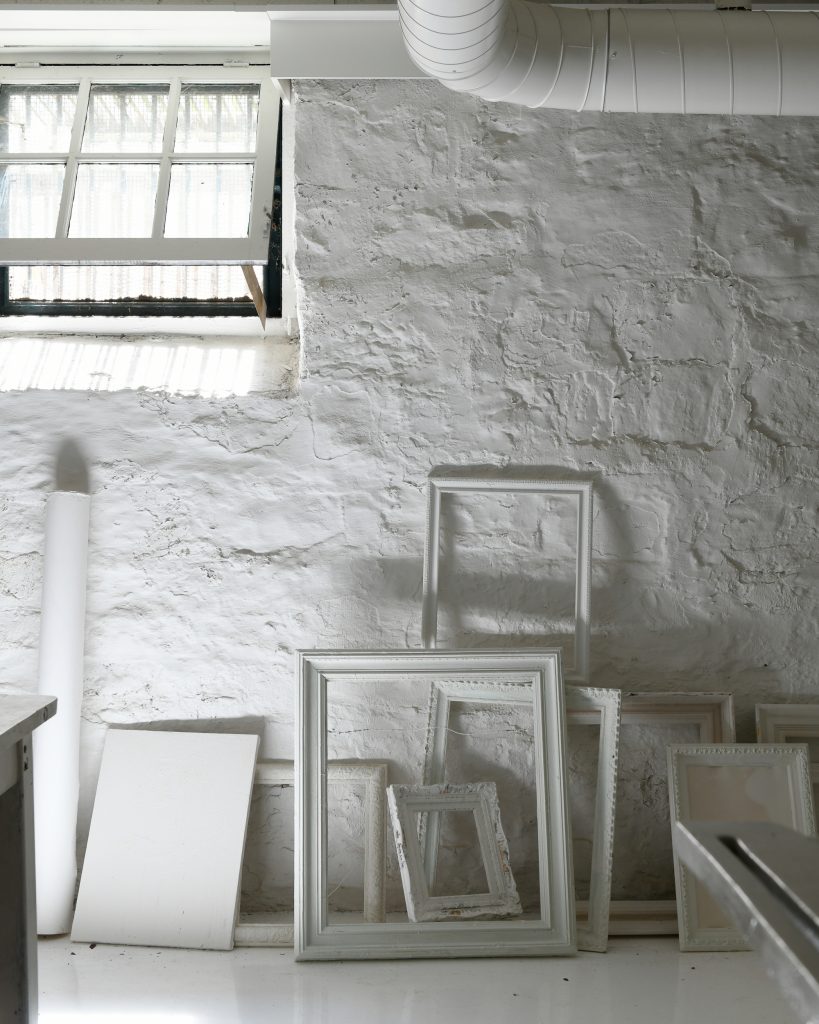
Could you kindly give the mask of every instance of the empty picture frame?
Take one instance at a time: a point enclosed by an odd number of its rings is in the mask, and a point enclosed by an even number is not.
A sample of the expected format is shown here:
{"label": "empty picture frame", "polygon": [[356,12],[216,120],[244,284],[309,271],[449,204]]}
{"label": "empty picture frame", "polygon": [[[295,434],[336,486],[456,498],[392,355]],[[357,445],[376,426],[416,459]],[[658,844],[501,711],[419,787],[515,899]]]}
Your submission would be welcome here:
{"label": "empty picture frame", "polygon": [[223,950],[232,948],[239,897],[240,880],[258,737],[251,735],[112,729],[107,733],[71,936],[73,941],[81,941]]}
{"label": "empty picture frame", "polygon": [[[495,782],[477,782],[465,784],[444,784],[425,786],[391,786],[386,790],[408,915],[412,921],[466,920],[484,917],[505,917],[521,915],[522,909],[510,864],[508,846],[502,825]],[[425,874],[422,851],[418,833],[418,815],[432,813],[437,817],[447,811],[469,811],[473,814],[489,892],[463,895],[431,895]]]}
{"label": "empty picture frame", "polygon": [[423,581],[422,616],[422,643],[426,649],[435,649],[437,644],[441,500],[445,494],[510,494],[533,493],[548,495],[565,495],[577,500],[577,536],[575,570],[575,628],[573,665],[564,667],[565,679],[584,681],[588,680],[590,648],[592,511],[593,486],[591,480],[549,480],[520,476],[491,477],[446,475],[434,473],[428,477],[426,534]]}
{"label": "empty picture frame", "polygon": [[806,705],[788,704],[759,704],[755,707],[757,742],[762,743],[787,743],[791,742],[807,743],[808,749],[812,785],[815,807],[819,801],[819,704]]}
{"label": "empty picture frame", "polygon": [[[385,959],[419,957],[514,956],[568,955],[575,951],[574,901],[566,783],[564,694],[559,649],[521,652],[493,651],[464,652],[400,651],[393,652],[303,651],[298,654],[296,794],[296,894],[295,943],[297,960]],[[377,688],[397,679],[427,688],[440,681],[515,682],[531,688],[537,793],[539,914],[514,920],[357,923],[328,921],[327,870],[327,692],[334,683]]]}
{"label": "empty picture frame", "polygon": [[[733,698],[729,692],[668,692],[629,692],[624,694],[621,709],[621,735],[620,752],[621,794],[624,787],[623,770],[627,766],[629,726],[641,726],[649,729],[690,728],[696,731],[696,743],[732,743],[736,740]],[[612,899],[610,908],[609,935],[676,935],[678,931],[676,899]],[[666,758],[664,753],[655,768],[662,774],[666,769]],[[668,874],[673,872],[673,859],[669,842]],[[622,841],[627,836],[621,819],[619,835]],[[670,834],[670,819],[666,824]],[[663,791],[668,791],[663,780]],[[655,824],[663,825],[657,818]]]}
{"label": "empty picture frame", "polygon": [[[567,724],[599,725],[597,785],[595,798],[589,899],[584,907],[585,917],[577,926],[577,944],[580,951],[605,952],[607,946],[619,744],[621,696],[620,690],[572,686],[568,686],[565,693]],[[428,785],[445,782],[451,704],[531,703],[531,687],[515,683],[444,680],[433,684],[431,698],[424,773],[424,782]],[[421,832],[427,885],[432,886],[435,880],[440,831],[440,817],[434,812],[423,816]]]}
{"label": "empty picture frame", "polygon": [[[724,824],[758,822],[783,825],[805,835],[812,835],[816,832],[806,745],[791,744],[736,744],[729,746],[718,744],[671,745],[668,750],[669,797],[672,827],[678,821],[689,823],[719,822]],[[674,859],[680,945],[682,952],[748,950],[749,946],[708,892],[681,862],[675,848]]]}
{"label": "empty picture frame", "polygon": [[[327,768],[327,785],[355,784],[365,786],[364,835],[364,879],[363,912],[365,921],[377,922],[385,919],[386,848],[386,792],[388,773],[386,762],[329,762]],[[256,914],[245,916],[240,915],[235,931],[234,944],[238,947],[293,947],[294,925],[284,914]],[[295,769],[293,761],[259,760],[255,768],[254,787],[295,787]]]}

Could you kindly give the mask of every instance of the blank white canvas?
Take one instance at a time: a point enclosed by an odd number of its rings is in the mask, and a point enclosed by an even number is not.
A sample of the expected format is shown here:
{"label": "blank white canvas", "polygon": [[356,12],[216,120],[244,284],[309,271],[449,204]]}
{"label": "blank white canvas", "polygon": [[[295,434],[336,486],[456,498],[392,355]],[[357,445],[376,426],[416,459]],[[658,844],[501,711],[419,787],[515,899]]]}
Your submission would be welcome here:
{"label": "blank white canvas", "polygon": [[216,949],[232,949],[244,847],[258,742],[258,736],[111,729],[106,739],[71,938],[78,941]]}

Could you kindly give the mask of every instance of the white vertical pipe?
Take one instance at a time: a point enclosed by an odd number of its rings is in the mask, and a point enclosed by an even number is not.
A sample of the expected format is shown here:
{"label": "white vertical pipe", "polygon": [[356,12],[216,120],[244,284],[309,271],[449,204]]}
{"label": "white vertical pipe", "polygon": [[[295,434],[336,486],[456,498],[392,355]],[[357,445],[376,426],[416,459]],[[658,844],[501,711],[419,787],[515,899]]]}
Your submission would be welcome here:
{"label": "white vertical pipe", "polygon": [[70,931],[76,882],[76,833],[79,786],[79,739],[82,696],[88,538],[90,495],[74,491],[54,491],[47,500],[38,692],[58,696],[58,714],[34,733],[34,805],[38,935],[63,934]]}

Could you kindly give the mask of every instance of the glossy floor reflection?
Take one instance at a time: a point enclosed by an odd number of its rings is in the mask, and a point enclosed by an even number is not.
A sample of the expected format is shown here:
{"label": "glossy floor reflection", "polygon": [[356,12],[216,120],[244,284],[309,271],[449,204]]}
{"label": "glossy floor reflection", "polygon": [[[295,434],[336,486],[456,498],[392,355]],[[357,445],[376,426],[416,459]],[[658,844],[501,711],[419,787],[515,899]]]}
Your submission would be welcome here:
{"label": "glossy floor reflection", "polygon": [[296,964],[290,951],[242,949],[227,953],[73,944],[62,938],[40,942],[40,1024],[276,1024],[519,1024],[792,1024],[797,1024],[755,954],[680,954],[674,939],[615,939],[607,955],[583,954],[574,959],[437,961],[316,964]]}

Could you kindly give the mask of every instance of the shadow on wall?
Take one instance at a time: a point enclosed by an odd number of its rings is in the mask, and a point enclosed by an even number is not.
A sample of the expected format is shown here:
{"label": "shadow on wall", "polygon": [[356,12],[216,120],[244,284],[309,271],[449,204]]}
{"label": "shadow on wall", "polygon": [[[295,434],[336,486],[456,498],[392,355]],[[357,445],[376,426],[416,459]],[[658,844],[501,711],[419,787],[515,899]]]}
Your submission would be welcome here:
{"label": "shadow on wall", "polygon": [[[437,466],[429,476],[500,480],[524,477],[545,480],[594,480],[594,529],[605,526],[606,561],[593,561],[592,612],[592,685],[617,686],[625,689],[718,691],[736,689],[751,669],[738,665],[716,675],[711,668],[697,669],[698,662],[711,666],[722,657],[727,637],[736,636],[740,627],[686,605],[671,583],[665,587],[654,563],[644,583],[641,568],[646,559],[639,551],[628,508],[614,483],[595,472],[583,473],[552,465],[469,466]],[[532,648],[572,642],[574,615],[574,565],[569,558],[559,576],[544,577],[541,550],[532,559],[523,558],[519,570],[507,563],[496,570],[453,571],[452,545],[443,507],[441,537],[441,577],[439,593],[439,638],[441,647],[500,648]],[[354,563],[354,578],[367,580],[371,602],[386,607],[415,602],[417,611],[409,646],[421,646],[420,623],[424,539],[419,536],[418,557],[386,557]],[[765,667],[773,694],[784,685],[773,668]]]}
{"label": "shadow on wall", "polygon": [[81,446],[71,438],[62,441],[58,449],[56,459],[55,480],[56,490],[90,494],[90,474],[88,461]]}

